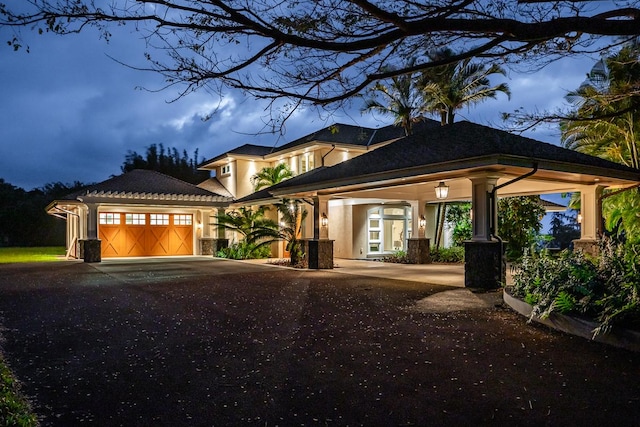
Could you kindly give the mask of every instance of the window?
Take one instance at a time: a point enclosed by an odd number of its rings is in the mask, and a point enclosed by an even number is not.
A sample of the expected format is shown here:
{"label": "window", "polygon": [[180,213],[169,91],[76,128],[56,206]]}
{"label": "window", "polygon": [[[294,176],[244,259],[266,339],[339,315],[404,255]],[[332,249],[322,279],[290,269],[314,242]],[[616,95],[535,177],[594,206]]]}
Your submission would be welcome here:
{"label": "window", "polygon": [[150,225],[169,225],[169,214],[150,214]]}
{"label": "window", "polygon": [[145,225],[146,221],[146,215],[144,214],[133,214],[129,213],[125,215],[125,223],[128,225]]}
{"label": "window", "polygon": [[368,230],[368,253],[381,253],[381,243],[382,245],[381,235],[382,231],[381,229],[380,208],[375,208],[369,211]]}
{"label": "window", "polygon": [[314,167],[314,154],[312,153],[305,153],[300,156],[300,167],[299,169],[300,173],[304,173],[309,171],[313,169]]}
{"label": "window", "polygon": [[226,164],[221,167],[221,175],[226,175],[231,173],[231,166],[230,164]]}
{"label": "window", "polygon": [[118,213],[99,213],[99,224],[104,225],[119,225],[120,223],[120,214]]}
{"label": "window", "polygon": [[402,206],[390,207],[375,207],[368,211],[368,254],[376,254],[391,253],[402,250],[406,250],[406,241],[411,235],[411,208]]}
{"label": "window", "polygon": [[173,216],[174,220],[174,225],[192,225],[192,217],[191,215],[183,214],[176,214]]}

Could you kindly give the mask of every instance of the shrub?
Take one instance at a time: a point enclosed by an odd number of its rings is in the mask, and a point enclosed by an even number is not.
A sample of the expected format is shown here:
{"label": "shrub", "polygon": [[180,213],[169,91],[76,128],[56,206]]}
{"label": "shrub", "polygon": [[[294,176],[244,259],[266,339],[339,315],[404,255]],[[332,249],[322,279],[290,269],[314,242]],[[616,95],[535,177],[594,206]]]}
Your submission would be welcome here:
{"label": "shrub", "polygon": [[33,413],[29,403],[19,392],[19,386],[15,378],[9,368],[4,361],[1,353],[0,356],[0,425],[5,426],[30,427],[35,427],[39,425],[36,415]]}
{"label": "shrub", "polygon": [[432,247],[430,253],[432,262],[437,263],[463,263],[464,261],[465,248],[460,246],[456,246],[448,248],[438,248]]}
{"label": "shrub", "polygon": [[594,335],[607,332],[615,325],[634,327],[640,324],[640,245],[616,243],[608,239],[601,242],[601,253],[596,259],[579,252],[563,251],[557,256],[551,256],[548,251],[525,255],[515,271],[512,294],[533,306],[532,317],[537,316],[543,318],[554,312],[587,316],[599,322],[599,327],[594,330]]}
{"label": "shrub", "polygon": [[259,259],[268,258],[271,254],[269,245],[260,245],[250,242],[242,241],[240,242],[231,244],[226,248],[220,250],[216,253],[216,257],[232,259]]}
{"label": "shrub", "polygon": [[396,263],[405,263],[405,264],[409,262],[408,259],[406,251],[397,251],[391,255],[386,256],[383,258],[383,262]]}

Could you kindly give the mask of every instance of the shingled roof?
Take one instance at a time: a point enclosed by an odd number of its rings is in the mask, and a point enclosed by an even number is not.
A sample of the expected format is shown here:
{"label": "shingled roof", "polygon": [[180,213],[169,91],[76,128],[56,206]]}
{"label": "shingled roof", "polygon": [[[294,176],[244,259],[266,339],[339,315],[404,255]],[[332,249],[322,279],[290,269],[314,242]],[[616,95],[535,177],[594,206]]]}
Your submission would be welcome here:
{"label": "shingled roof", "polygon": [[[234,155],[254,156],[263,158],[307,144],[317,142],[329,144],[337,144],[367,147],[405,137],[404,129],[398,126],[390,125],[377,129],[346,124],[336,123],[302,137],[278,147],[270,147],[250,144],[246,144],[207,160],[198,165],[198,168],[203,168],[213,163]],[[422,132],[440,127],[438,122],[426,118],[415,124],[414,128],[416,132]]]}
{"label": "shingled roof", "polygon": [[[489,164],[500,164],[527,167],[539,162],[550,165],[557,171],[575,171],[579,168],[597,169],[608,173],[610,177],[640,180],[640,172],[620,164],[550,144],[484,126],[464,121],[446,126],[439,126],[401,139],[395,142],[336,165],[298,176],[273,186],[269,190],[275,194],[285,194],[287,190],[302,187],[319,189],[330,188],[333,184],[343,185],[346,181],[350,184],[367,183],[384,173],[407,177],[423,174],[443,172]],[[251,199],[251,195],[239,201]]]}
{"label": "shingled roof", "polygon": [[61,200],[77,200],[78,198],[97,197],[103,198],[140,199],[181,200],[213,202],[226,202],[232,200],[229,195],[216,193],[178,179],[155,171],[138,169],[113,177],[97,184],[91,185],[80,191],[70,194]]}
{"label": "shingled roof", "polygon": [[273,147],[251,144],[245,144],[210,159],[204,161],[197,166],[198,168],[202,168],[208,165],[217,161],[222,160],[230,156],[237,155],[256,156],[261,157],[271,153],[274,149]]}

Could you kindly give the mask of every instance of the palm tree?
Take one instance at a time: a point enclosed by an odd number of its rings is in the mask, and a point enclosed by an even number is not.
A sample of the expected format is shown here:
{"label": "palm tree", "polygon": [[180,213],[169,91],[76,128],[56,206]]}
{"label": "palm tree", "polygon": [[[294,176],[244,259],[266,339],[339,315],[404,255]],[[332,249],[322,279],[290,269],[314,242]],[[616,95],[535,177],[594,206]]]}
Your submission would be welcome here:
{"label": "palm tree", "polygon": [[[572,119],[561,124],[562,143],[565,147],[620,163],[640,170],[640,99],[637,94],[640,86],[640,47],[636,44],[628,44],[618,52],[596,63],[587,76],[587,80],[576,90],[568,93],[566,97],[575,107]],[[614,231],[632,241],[640,241],[640,219],[637,214],[640,203],[640,194],[637,190],[605,195],[602,208],[605,219],[605,227],[610,231]],[[576,204],[575,195],[572,201]]]}
{"label": "palm tree", "polygon": [[591,70],[586,80],[578,89],[567,94],[566,99],[576,106],[575,119],[562,124],[562,142],[565,147],[621,163],[640,170],[639,140],[640,134],[637,129],[640,122],[640,100],[635,96],[627,96],[640,85],[640,65],[638,61],[639,49],[630,45],[605,60],[598,61]]}
{"label": "palm tree", "polygon": [[[474,63],[469,58],[460,62],[438,67],[425,71],[421,74],[418,86],[421,90],[424,101],[423,108],[427,111],[440,116],[442,126],[454,122],[456,111],[466,106],[480,103],[490,98],[495,99],[498,93],[502,92],[510,98],[510,89],[505,82],[492,87],[489,76],[497,74],[506,75],[504,69],[495,64],[487,68],[484,64]],[[452,49],[447,48],[432,52],[428,55],[432,61],[437,61],[454,56]]]}
{"label": "palm tree", "polygon": [[256,209],[244,207],[222,214],[216,216],[216,221],[213,225],[222,226],[238,234],[242,237],[234,246],[235,255],[229,257],[243,259],[260,257],[261,253],[264,257],[264,247],[272,243],[278,236],[278,225],[273,221],[265,217],[265,212],[269,209],[263,206]]}
{"label": "palm tree", "polygon": [[[394,125],[404,128],[405,135],[410,135],[414,124],[425,119],[422,115],[423,111],[423,100],[422,95],[419,89],[416,85],[416,79],[410,74],[397,76],[392,78],[389,85],[377,82],[370,91],[373,96],[365,101],[365,106],[361,109],[361,113],[374,112],[394,117]],[[383,100],[378,102],[377,95],[382,95]],[[416,61],[412,60],[409,65],[413,64]]]}
{"label": "palm tree", "polygon": [[293,177],[293,173],[287,163],[279,163],[273,167],[266,167],[262,169],[250,178],[254,186],[254,191],[269,187],[287,179]]}
{"label": "palm tree", "polygon": [[[478,104],[490,98],[495,99],[500,91],[510,97],[510,91],[506,82],[491,87],[489,76],[496,74],[506,75],[505,71],[497,65],[492,65],[487,69],[484,64],[472,63],[470,58],[457,63],[453,63],[424,71],[421,75],[417,85],[420,89],[423,100],[422,110],[438,115],[443,126],[454,122],[456,111],[466,106]],[[441,202],[438,207],[435,245],[436,249],[441,245],[447,207],[446,203]],[[451,49],[445,48],[427,54],[432,61],[438,61],[455,56]]]}
{"label": "palm tree", "polygon": [[277,208],[281,215],[281,225],[278,238],[286,242],[286,249],[289,253],[291,266],[295,266],[299,264],[303,257],[303,251],[300,240],[302,233],[302,224],[308,213],[308,212],[298,200],[283,199],[282,203],[276,205]]}

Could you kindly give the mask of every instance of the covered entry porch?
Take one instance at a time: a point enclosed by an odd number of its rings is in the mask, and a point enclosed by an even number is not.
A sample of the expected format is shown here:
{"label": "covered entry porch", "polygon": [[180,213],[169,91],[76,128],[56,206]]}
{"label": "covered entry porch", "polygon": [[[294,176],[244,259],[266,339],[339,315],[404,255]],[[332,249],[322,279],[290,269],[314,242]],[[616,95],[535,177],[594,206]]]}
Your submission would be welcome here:
{"label": "covered entry porch", "polygon": [[[430,242],[435,228],[435,213],[439,203],[454,201],[472,201],[472,239],[465,245],[465,286],[477,288],[495,288],[506,282],[506,268],[503,243],[497,232],[497,200],[502,197],[577,192],[581,194],[582,210],[581,236],[575,246],[588,250],[593,249],[601,232],[601,196],[605,189],[636,188],[640,183],[640,173],[636,170],[598,158],[468,122],[460,122],[421,134],[410,136],[345,162],[295,177],[267,189],[268,196],[308,201],[313,207],[311,211],[312,229],[308,241],[309,267],[314,268],[332,268],[336,258],[364,258],[378,247],[373,244],[378,232],[384,234],[384,227],[371,221],[370,211],[378,205],[408,208],[405,227],[396,219],[395,230],[403,233],[390,240],[392,246],[404,236],[409,259],[415,263],[428,263]],[[246,204],[259,204],[262,196],[257,193],[239,201]],[[446,194],[436,194],[436,188],[446,187]]]}

